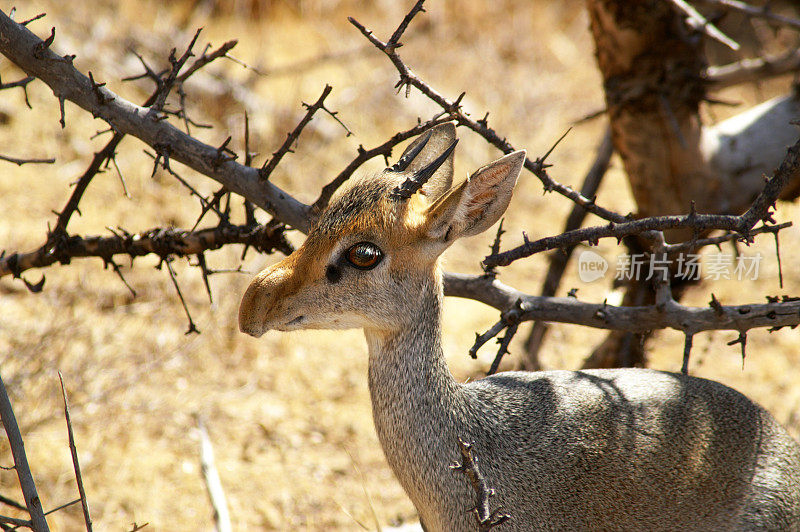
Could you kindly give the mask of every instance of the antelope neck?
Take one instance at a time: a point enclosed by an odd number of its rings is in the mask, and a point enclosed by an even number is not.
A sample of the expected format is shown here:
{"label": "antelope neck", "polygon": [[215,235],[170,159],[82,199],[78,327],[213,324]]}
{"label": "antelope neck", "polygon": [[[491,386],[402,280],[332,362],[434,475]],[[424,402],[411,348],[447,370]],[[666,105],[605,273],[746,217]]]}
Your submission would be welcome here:
{"label": "antelope neck", "polygon": [[408,309],[409,316],[413,316],[408,325],[393,331],[377,331],[365,330],[369,351],[369,383],[374,412],[385,407],[395,412],[400,404],[409,409],[430,402],[429,406],[448,406],[459,388],[447,366],[441,344],[441,311],[443,295],[441,283],[433,281],[424,284],[413,308]]}
{"label": "antelope neck", "polygon": [[369,383],[375,427],[387,460],[417,508],[431,508],[437,494],[453,488],[445,484],[452,478],[447,468],[450,460],[455,459],[456,435],[462,431],[459,427],[459,417],[465,410],[464,397],[446,365],[441,344],[440,324],[442,297],[442,283],[426,283],[414,308],[408,310],[415,318],[408,327],[390,333],[365,330],[369,348]]}

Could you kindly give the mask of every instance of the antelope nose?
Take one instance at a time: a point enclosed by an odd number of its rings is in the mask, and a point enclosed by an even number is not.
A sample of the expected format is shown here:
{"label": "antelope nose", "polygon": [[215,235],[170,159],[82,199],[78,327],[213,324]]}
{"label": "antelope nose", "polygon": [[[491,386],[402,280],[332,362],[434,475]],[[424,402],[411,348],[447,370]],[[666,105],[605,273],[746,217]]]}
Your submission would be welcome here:
{"label": "antelope nose", "polygon": [[238,320],[240,331],[249,335],[256,337],[262,336],[264,332],[264,316],[262,316],[262,305],[259,304],[259,300],[265,300],[260,292],[258,284],[254,281],[249,286],[242,298],[239,310]]}

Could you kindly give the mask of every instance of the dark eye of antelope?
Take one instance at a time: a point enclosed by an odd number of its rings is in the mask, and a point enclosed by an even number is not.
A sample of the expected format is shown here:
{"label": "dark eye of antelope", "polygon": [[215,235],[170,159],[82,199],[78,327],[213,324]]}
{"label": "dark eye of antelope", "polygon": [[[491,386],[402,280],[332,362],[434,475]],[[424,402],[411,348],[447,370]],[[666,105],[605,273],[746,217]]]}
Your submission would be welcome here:
{"label": "dark eye of antelope", "polygon": [[368,242],[359,242],[350,247],[344,254],[347,261],[356,268],[364,270],[368,270],[377,266],[383,258],[383,254],[380,248],[375,244]]}

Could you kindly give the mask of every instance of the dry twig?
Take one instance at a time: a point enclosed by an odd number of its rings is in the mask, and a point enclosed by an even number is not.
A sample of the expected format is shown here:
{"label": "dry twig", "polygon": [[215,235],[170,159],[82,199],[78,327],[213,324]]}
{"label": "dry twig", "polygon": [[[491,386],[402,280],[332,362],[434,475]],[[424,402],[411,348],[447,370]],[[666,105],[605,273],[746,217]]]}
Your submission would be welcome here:
{"label": "dry twig", "polygon": [[[302,104],[307,110],[306,114],[302,118],[292,132],[288,133],[286,139],[279,149],[273,153],[271,158],[264,163],[260,170],[260,177],[265,180],[269,178],[283,157],[288,153],[293,152],[292,147],[298,139],[302,131],[311,120],[316,112],[321,109],[326,109],[324,103],[325,100],[332,90],[331,86],[326,84],[321,95],[316,102],[310,105],[305,103]],[[328,110],[328,114],[336,115]]]}
{"label": "dry twig", "polygon": [[107,262],[116,255],[123,255],[134,258],[152,254],[162,258],[173,256],[191,256],[229,244],[245,244],[265,253],[277,250],[289,255],[293,249],[283,235],[285,227],[279,224],[267,225],[224,225],[196,231],[186,231],[170,228],[157,228],[133,234],[120,229],[110,236],[68,236],[54,242],[50,242],[33,252],[0,256],[0,277],[7,275],[18,277],[28,269],[46,267],[56,263],[67,264],[74,258],[97,257]]}
{"label": "dry twig", "polygon": [[[68,100],[107,122],[117,132],[135,136],[149,145],[159,153],[184,164],[218,181],[229,189],[249,199],[286,223],[300,229],[308,229],[308,207],[270,183],[265,183],[259,178],[257,169],[246,167],[231,160],[215,166],[218,156],[217,148],[205,144],[186,134],[164,120],[153,120],[148,113],[149,109],[138,106],[121,98],[106,87],[93,87],[92,82],[69,62],[52,52],[41,39],[0,11],[0,52],[13,61],[28,74],[42,80],[63,100]],[[176,75],[176,82],[182,79],[180,75]],[[98,93],[103,96],[102,101],[97,98]]]}
{"label": "dry twig", "polygon": [[36,532],[49,532],[49,527],[44,516],[42,504],[28,463],[23,441],[9,397],[1,377],[0,378],[0,417],[7,436],[14,460],[16,470],[20,485],[30,517],[30,524],[24,524]]}
{"label": "dry twig", "polygon": [[0,155],[0,160],[2,160],[21,166],[25,164],[51,164],[55,163],[55,158],[18,158],[2,155]]}
{"label": "dry twig", "polygon": [[475,493],[475,506],[470,510],[475,517],[479,532],[486,532],[512,518],[509,514],[502,512],[502,506],[491,511],[490,498],[495,495],[495,490],[489,487],[478,466],[478,458],[474,453],[472,445],[459,438],[458,440],[461,462],[457,462],[450,466],[453,471],[464,473]]}
{"label": "dry twig", "polygon": [[711,88],[720,89],[739,84],[759,81],[793,72],[800,70],[800,50],[790,50],[783,54],[775,56],[743,59],[734,63],[717,66],[709,66],[705,72],[704,79]]}
{"label": "dry twig", "polygon": [[89,511],[88,502],[84,488],[80,466],[70,416],[66,390],[64,384],[63,377],[60,371],[58,373],[63,398],[65,419],[67,424],[68,432],[69,447],[71,452],[73,467],[79,492],[84,519],[87,532],[92,532],[92,523]]}
{"label": "dry twig", "polygon": [[704,33],[735,51],[740,50],[740,45],[735,41],[726,35],[713,24],[710,22],[690,4],[684,0],[669,0],[672,5],[681,12],[685,14],[687,18],[687,23],[696,30]]}
{"label": "dry twig", "polygon": [[772,12],[768,3],[760,7],[756,7],[744,2],[737,0],[697,0],[703,3],[726,10],[742,13],[752,18],[763,18],[771,23],[800,30],[800,20],[788,17]]}
{"label": "dry twig", "polygon": [[214,453],[212,444],[210,438],[200,415],[195,416],[201,443],[201,469],[214,513],[215,528],[219,532],[231,532],[232,528],[226,499],[220,478],[215,465]]}

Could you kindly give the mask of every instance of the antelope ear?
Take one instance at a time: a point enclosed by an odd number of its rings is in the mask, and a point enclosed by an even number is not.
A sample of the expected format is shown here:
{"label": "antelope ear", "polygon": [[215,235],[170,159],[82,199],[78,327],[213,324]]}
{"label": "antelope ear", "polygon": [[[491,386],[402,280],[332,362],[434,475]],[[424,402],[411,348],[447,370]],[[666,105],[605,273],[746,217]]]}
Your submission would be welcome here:
{"label": "antelope ear", "polygon": [[[417,154],[403,172],[411,174],[425,167],[447,149],[456,139],[456,128],[454,122],[447,122],[433,127],[415,139],[405,150],[401,159],[409,153],[413,153],[415,149],[430,132],[430,137],[422,150]],[[451,188],[454,169],[454,152],[445,161],[422,188],[425,194],[431,202],[440,197]]]}
{"label": "antelope ear", "polygon": [[479,234],[487,229],[499,219],[508,207],[514,187],[525,160],[526,152],[522,150],[510,154],[481,168],[458,187],[452,189],[428,208],[425,228],[430,239],[448,243],[458,238]]}

